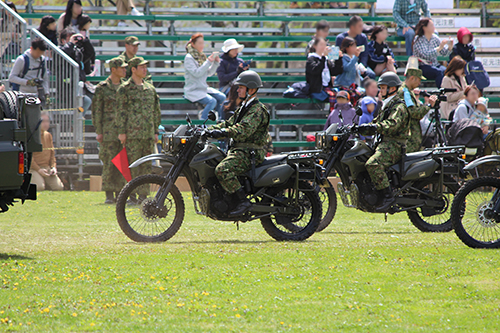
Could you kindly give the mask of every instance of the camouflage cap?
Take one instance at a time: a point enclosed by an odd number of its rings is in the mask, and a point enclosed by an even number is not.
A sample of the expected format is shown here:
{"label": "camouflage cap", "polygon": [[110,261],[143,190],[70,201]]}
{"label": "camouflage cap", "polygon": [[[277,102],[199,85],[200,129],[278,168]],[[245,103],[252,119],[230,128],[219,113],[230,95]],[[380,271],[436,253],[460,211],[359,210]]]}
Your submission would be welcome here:
{"label": "camouflage cap", "polygon": [[422,80],[426,80],[426,78],[422,75],[423,73],[421,69],[408,68],[406,71],[405,76],[407,77],[414,76],[421,79]]}
{"label": "camouflage cap", "polygon": [[129,36],[125,38],[125,43],[131,45],[139,45],[140,43],[138,37],[134,36]]}
{"label": "camouflage cap", "polygon": [[141,57],[135,57],[131,59],[130,59],[128,63],[128,66],[137,68],[137,66],[147,64],[150,62],[143,59],[145,58]]}
{"label": "camouflage cap", "polygon": [[109,59],[108,65],[109,63],[109,68],[116,68],[123,67],[127,67],[128,65],[122,58],[116,57],[110,60]]}

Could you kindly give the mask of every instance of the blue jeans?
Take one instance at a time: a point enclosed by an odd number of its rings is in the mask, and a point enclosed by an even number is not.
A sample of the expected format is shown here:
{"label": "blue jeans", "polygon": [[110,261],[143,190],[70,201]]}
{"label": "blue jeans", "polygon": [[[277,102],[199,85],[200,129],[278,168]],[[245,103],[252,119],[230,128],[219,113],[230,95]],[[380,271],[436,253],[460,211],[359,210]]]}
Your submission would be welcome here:
{"label": "blue jeans", "polygon": [[84,112],[84,116],[90,108],[92,103],[92,99],[89,96],[85,95],[83,97],[82,105]]}
{"label": "blue jeans", "polygon": [[422,71],[423,76],[427,79],[430,80],[435,80],[437,89],[441,87],[441,83],[444,76],[444,73],[446,69],[447,68],[441,65],[435,66],[426,65],[424,64],[420,64],[419,67]]}
{"label": "blue jeans", "polygon": [[397,31],[397,36],[402,37],[404,36],[405,38],[406,55],[410,56],[413,55],[412,45],[415,35],[413,28],[410,28],[403,36],[403,30],[402,28],[398,28]]}
{"label": "blue jeans", "polygon": [[220,92],[215,93],[207,93],[207,96],[197,101],[195,101],[205,106],[204,110],[202,112],[201,119],[205,121],[208,117],[209,111],[213,110],[217,112],[219,116],[219,120],[224,120],[223,107],[223,103],[227,96]]}

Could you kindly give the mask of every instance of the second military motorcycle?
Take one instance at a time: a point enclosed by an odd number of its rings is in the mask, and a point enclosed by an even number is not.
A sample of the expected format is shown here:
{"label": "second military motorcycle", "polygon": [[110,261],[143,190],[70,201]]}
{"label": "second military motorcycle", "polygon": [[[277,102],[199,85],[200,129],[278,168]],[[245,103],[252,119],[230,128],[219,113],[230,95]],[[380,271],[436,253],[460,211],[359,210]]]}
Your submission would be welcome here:
{"label": "second military motorcycle", "polygon": [[[215,174],[215,168],[226,156],[224,152],[206,138],[206,127],[202,125],[194,126],[188,116],[187,125],[180,125],[174,133],[163,137],[163,153],[146,156],[131,164],[131,168],[141,164],[159,160],[170,165],[167,175],[150,174],[138,177],[129,182],[122,190],[117,199],[116,212],[119,225],[125,234],[131,239],[138,242],[163,242],[174,236],[183,222],[185,210],[183,197],[175,183],[181,175],[185,177],[191,189],[196,213],[217,220],[239,223],[259,220],[267,233],[273,238],[279,241],[299,241],[307,239],[317,230],[321,217],[322,207],[317,193],[315,180],[322,169],[316,162],[317,154],[299,152],[274,156],[266,159],[259,165],[252,164],[251,170],[243,175],[239,179],[252,204],[249,211],[240,216],[230,216],[229,212],[235,208],[235,196],[227,194],[222,188]],[[211,120],[215,120],[215,115],[210,113]]]}

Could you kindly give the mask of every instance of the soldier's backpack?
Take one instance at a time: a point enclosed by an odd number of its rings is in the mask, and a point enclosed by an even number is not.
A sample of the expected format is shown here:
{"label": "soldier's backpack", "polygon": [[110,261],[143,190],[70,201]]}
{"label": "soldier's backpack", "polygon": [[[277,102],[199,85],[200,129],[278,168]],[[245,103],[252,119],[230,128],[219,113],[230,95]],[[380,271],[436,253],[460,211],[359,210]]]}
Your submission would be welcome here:
{"label": "soldier's backpack", "polygon": [[477,88],[481,90],[487,87],[489,87],[490,83],[490,79],[488,74],[485,70],[482,63],[476,60],[468,62],[465,68],[465,74],[467,82],[469,85],[473,83],[477,86]]}
{"label": "soldier's backpack", "polygon": [[[30,68],[30,63],[29,56],[25,54],[22,54],[24,61],[24,65],[23,70],[18,77],[22,78],[26,75]],[[40,67],[38,69],[38,74],[40,74],[40,70],[41,70],[41,74],[40,78],[42,78],[45,74],[45,68],[46,70],[45,63],[45,58],[43,55]],[[20,89],[20,85],[15,83],[11,83],[12,90],[15,91],[19,91]]]}
{"label": "soldier's backpack", "polygon": [[484,155],[500,155],[500,128],[497,128],[496,130],[489,133],[486,137],[484,143]]}

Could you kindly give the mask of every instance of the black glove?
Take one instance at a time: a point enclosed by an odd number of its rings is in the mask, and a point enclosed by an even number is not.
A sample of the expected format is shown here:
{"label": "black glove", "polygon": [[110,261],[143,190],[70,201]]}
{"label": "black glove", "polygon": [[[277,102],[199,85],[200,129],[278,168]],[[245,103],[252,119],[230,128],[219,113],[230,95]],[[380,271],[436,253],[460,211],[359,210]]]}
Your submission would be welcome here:
{"label": "black glove", "polygon": [[377,132],[377,126],[374,124],[366,123],[368,124],[363,124],[359,125],[357,129],[358,133],[364,136],[371,136],[376,134]]}
{"label": "black glove", "polygon": [[226,132],[222,130],[214,129],[215,130],[210,130],[207,132],[207,136],[213,138],[217,139],[222,138],[228,137]]}

